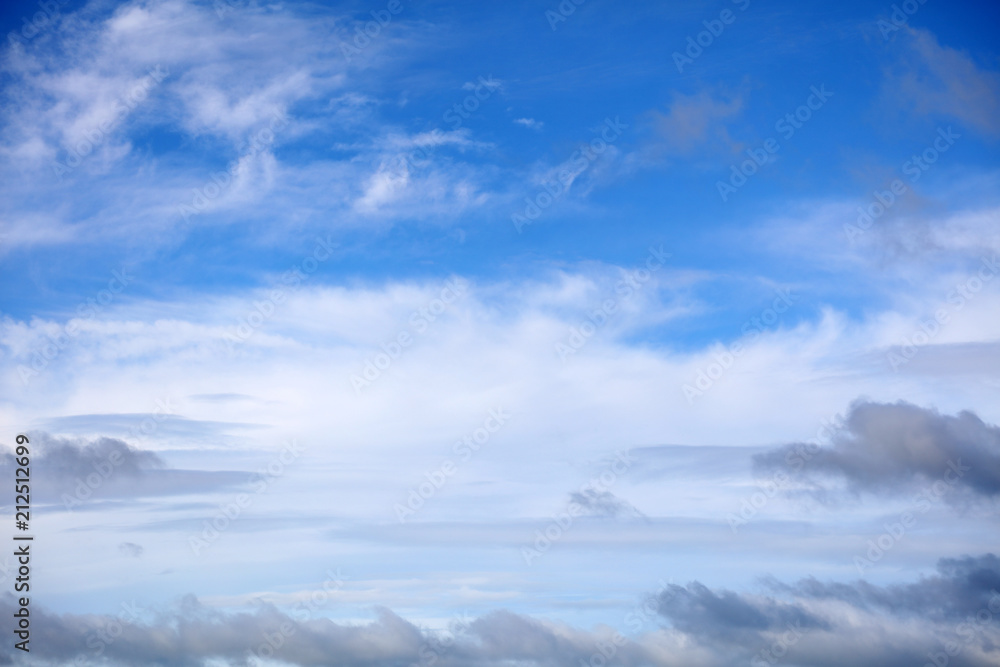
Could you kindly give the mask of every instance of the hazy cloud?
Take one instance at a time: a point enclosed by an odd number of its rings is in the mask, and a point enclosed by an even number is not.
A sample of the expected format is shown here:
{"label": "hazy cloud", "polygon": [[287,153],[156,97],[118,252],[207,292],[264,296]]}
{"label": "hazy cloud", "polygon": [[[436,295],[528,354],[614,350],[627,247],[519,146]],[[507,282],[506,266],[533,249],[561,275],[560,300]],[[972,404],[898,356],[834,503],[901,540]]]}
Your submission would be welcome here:
{"label": "hazy cloud", "polygon": [[941,114],[950,116],[991,137],[1000,137],[1000,73],[979,67],[967,53],[941,45],[933,34],[926,30],[907,28],[900,35],[907,49],[906,55],[897,67],[889,71],[889,92],[911,105],[916,112],[923,114]]}

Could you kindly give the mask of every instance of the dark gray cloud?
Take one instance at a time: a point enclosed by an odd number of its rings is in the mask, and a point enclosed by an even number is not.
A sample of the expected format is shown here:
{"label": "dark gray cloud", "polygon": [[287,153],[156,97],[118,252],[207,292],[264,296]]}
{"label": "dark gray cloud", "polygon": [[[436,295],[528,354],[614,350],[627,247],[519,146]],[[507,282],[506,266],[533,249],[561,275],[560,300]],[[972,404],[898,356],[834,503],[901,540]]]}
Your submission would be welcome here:
{"label": "dark gray cloud", "polygon": [[[99,437],[95,439],[56,437],[44,432],[29,432],[29,440],[33,497],[43,503],[59,503],[69,509],[94,507],[88,503],[102,499],[130,498],[203,492],[227,488],[248,482],[249,473],[226,471],[206,471],[171,469],[157,453],[136,448],[117,438]],[[13,448],[0,446],[0,475],[7,479],[13,478],[17,466]]]}
{"label": "dark gray cloud", "polygon": [[953,492],[945,496],[950,503],[972,497],[991,498],[1000,495],[1000,428],[985,423],[968,410],[952,416],[903,402],[884,404],[860,401],[853,404],[841,428],[832,434],[829,446],[821,447],[794,443],[754,456],[754,466],[758,473],[784,472],[794,479],[808,483],[821,492],[834,490],[830,483],[841,483],[853,493],[893,494],[909,492],[939,481],[945,481]]}
{"label": "dark gray cloud", "polygon": [[[33,451],[32,463],[38,475],[55,479],[71,479],[89,474],[94,471],[94,467],[112,459],[116,468],[122,475],[137,476],[146,471],[165,467],[165,463],[154,453],[133,448],[124,441],[114,438],[102,437],[90,441],[80,438],[59,438],[43,432],[31,432],[29,445]],[[14,466],[14,454],[8,451],[3,456],[3,466]]]}
{"label": "dark gray cloud", "polygon": [[711,647],[720,664],[734,664],[758,658],[770,664],[763,652],[784,641],[787,658],[783,662],[806,667],[848,664],[866,666],[924,665],[932,654],[943,653],[947,644],[958,652],[947,656],[949,666],[970,665],[980,666],[1000,664],[1000,558],[993,554],[939,560],[936,575],[915,582],[880,587],[861,580],[853,583],[824,583],[812,578],[788,585],[772,579],[764,583],[770,595],[752,595],[725,590],[714,591],[696,582],[685,586],[670,585],[657,597],[658,611],[672,626],[705,647]]}
{"label": "dark gray cloud", "polygon": [[581,492],[571,492],[570,497],[570,502],[575,504],[581,508],[584,515],[605,518],[615,518],[632,517],[641,518],[645,516],[631,504],[619,498],[609,491],[598,491],[591,489]]}
{"label": "dark gray cloud", "polygon": [[822,583],[814,579],[803,580],[792,587],[772,582],[771,586],[773,590],[804,598],[840,600],[858,608],[885,611],[900,617],[915,616],[943,621],[965,618],[988,606],[995,593],[1000,594],[1000,559],[992,553],[977,557],[967,556],[961,558],[940,560],[937,568],[938,574],[915,583],[878,587],[862,581],[851,584]]}
{"label": "dark gray cloud", "polygon": [[671,585],[659,596],[659,610],[661,614],[671,620],[672,625],[685,633],[714,640],[739,638],[744,641],[765,631],[779,629],[783,630],[790,625],[806,628],[828,627],[822,620],[814,616],[799,605],[780,602],[771,598],[756,600],[728,591],[715,592],[695,581],[687,586]]}
{"label": "dark gray cloud", "polygon": [[[282,611],[272,605],[260,605],[251,613],[223,613],[202,605],[190,595],[168,610],[136,610],[116,616],[52,614],[36,606],[32,610],[32,650],[30,662],[7,644],[0,645],[0,663],[43,665],[84,664],[139,667],[204,667],[209,664],[258,665],[250,652],[296,666],[347,665],[358,667],[402,667],[414,664],[444,667],[550,667],[600,663],[634,667],[721,667],[734,664],[769,665],[779,662],[800,667],[832,667],[849,663],[857,667],[919,667],[949,649],[947,667],[987,667],[1000,663],[1000,560],[993,554],[940,560],[937,574],[914,582],[881,587],[864,582],[827,584],[811,578],[794,584],[765,581],[766,595],[711,589],[699,583],[667,586],[653,600],[665,627],[615,642],[615,629],[602,627],[587,631],[500,610],[453,625],[450,636],[426,631],[386,609],[378,609],[376,619],[366,624],[342,625],[302,610]],[[9,593],[0,598],[0,616],[14,613],[14,598]]]}

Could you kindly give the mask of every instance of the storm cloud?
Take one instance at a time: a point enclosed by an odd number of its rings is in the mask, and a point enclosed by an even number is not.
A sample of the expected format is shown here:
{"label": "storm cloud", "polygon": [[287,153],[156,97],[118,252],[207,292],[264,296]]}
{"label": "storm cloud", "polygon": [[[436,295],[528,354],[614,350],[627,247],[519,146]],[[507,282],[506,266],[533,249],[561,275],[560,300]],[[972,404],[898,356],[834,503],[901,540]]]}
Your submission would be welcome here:
{"label": "storm cloud", "polygon": [[829,447],[795,442],[754,456],[754,466],[757,473],[785,473],[795,480],[812,485],[820,498],[842,485],[848,492],[884,495],[907,493],[942,479],[961,493],[948,495],[951,500],[970,497],[991,499],[1000,495],[1000,428],[986,423],[970,411],[964,411],[952,416],[904,402],[890,404],[859,401],[852,405],[842,425],[831,434]]}

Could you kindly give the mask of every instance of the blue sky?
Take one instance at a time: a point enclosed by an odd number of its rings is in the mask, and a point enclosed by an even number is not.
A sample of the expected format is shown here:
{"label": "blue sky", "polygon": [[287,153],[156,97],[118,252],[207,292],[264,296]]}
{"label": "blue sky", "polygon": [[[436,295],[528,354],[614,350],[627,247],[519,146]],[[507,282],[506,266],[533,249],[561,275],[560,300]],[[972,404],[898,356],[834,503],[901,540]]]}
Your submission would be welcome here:
{"label": "blue sky", "polygon": [[[962,617],[991,607],[1000,452],[1000,280],[999,66],[996,4],[910,0],[906,3],[606,2],[414,3],[82,2],[9,3],[2,9],[0,399],[5,447],[21,432],[37,441],[37,599],[56,640],[28,664],[288,664],[428,665],[427,646],[440,664],[579,664],[620,631],[622,665],[723,665],[749,663],[797,621],[812,629],[787,648],[786,665],[827,665],[835,643],[858,665],[914,664],[945,647]],[[268,662],[253,649],[339,568],[346,577]],[[995,665],[998,624],[986,622],[948,664]],[[973,467],[946,484],[898,540],[889,528],[960,459]],[[133,599],[146,611],[99,654],[87,641]],[[180,624],[206,632],[204,641],[176,635],[168,651],[153,638]],[[892,548],[866,565],[858,560],[888,530]],[[795,443],[813,443],[803,467],[783,458]],[[650,599],[655,602],[637,628],[627,615]]]}

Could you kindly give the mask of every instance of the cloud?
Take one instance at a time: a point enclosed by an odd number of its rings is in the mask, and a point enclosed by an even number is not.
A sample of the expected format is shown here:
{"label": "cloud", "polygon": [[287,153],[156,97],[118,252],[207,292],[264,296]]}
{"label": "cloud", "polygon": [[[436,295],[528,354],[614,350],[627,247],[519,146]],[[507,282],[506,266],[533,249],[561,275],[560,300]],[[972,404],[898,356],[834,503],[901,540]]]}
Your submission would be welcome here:
{"label": "cloud", "polygon": [[118,545],[118,548],[121,553],[132,558],[138,558],[144,553],[144,548],[140,545],[129,542],[124,542]]}
{"label": "cloud", "polygon": [[742,94],[703,90],[691,95],[675,93],[666,113],[654,112],[654,127],[663,142],[663,146],[668,154],[688,155],[708,149],[729,153],[733,151],[735,144],[729,135],[727,123],[738,117],[743,111],[744,102]]}
{"label": "cloud", "polygon": [[[911,583],[881,587],[862,582],[842,584],[803,580],[791,585],[765,581],[770,595],[714,590],[698,582],[668,586],[651,598],[651,611],[670,623],[667,627],[627,637],[613,628],[601,625],[589,631],[502,610],[451,623],[448,633],[423,630],[386,608],[377,608],[375,619],[366,623],[340,624],[324,618],[314,618],[305,604],[287,612],[267,603],[250,612],[219,612],[189,595],[168,609],[148,610],[126,605],[126,613],[115,615],[54,614],[33,606],[33,659],[65,663],[78,656],[115,665],[174,667],[202,665],[213,659],[229,662],[269,657],[300,667],[329,664],[330,656],[357,667],[387,667],[417,662],[452,667],[487,667],[515,663],[528,666],[589,664],[596,657],[627,667],[714,667],[736,663],[773,664],[775,655],[801,667],[831,667],[846,662],[863,667],[923,664],[927,657],[952,645],[950,666],[986,667],[1000,656],[1000,562],[994,554],[940,561],[937,575]],[[0,614],[13,615],[16,603],[9,593],[0,598]],[[15,652],[8,644],[1,649],[0,659],[15,660]]]}
{"label": "cloud", "polygon": [[[289,210],[297,210],[295,229],[307,223],[328,230],[332,220],[343,226],[363,225],[366,218],[451,220],[486,201],[489,170],[465,158],[460,165],[437,152],[485,147],[461,132],[399,130],[377,117],[383,100],[370,96],[370,81],[398,63],[409,42],[385,36],[366,50],[364,76],[345,62],[339,44],[354,37],[335,9],[322,16],[305,15],[291,5],[228,11],[221,21],[210,5],[179,0],[125,3],[109,11],[90,7],[67,14],[59,31],[7,51],[1,67],[9,82],[10,101],[0,113],[0,175],[12,203],[3,222],[8,234],[4,247],[48,245],[126,238],[141,227],[149,243],[170,245],[195,232],[192,219],[202,224],[285,220]],[[414,149],[426,156],[405,169],[384,168]],[[330,145],[351,150],[334,156],[315,148]],[[48,196],[54,187],[65,194],[57,203]],[[159,139],[177,137],[184,149]],[[307,154],[285,148],[308,144]],[[384,51],[392,52],[390,60],[373,57]],[[405,28],[401,18],[392,30]]]}
{"label": "cloud", "polygon": [[904,56],[898,64],[887,71],[888,92],[909,104],[916,113],[949,116],[992,138],[1000,137],[1000,72],[980,68],[971,57],[962,51],[941,45],[930,31],[906,27],[899,37],[906,49]]}
{"label": "cloud", "polygon": [[852,405],[846,420],[831,437],[831,445],[810,450],[799,444],[791,444],[754,456],[757,471],[787,471],[795,478],[824,488],[823,482],[842,481],[849,491],[883,495],[905,493],[940,480],[977,497],[992,498],[1000,494],[1000,428],[987,424],[970,411],[962,411],[957,416],[941,415],[936,410],[922,408],[902,401],[894,404],[859,401]]}
{"label": "cloud", "polygon": [[[1000,560],[994,554],[939,560],[938,574],[913,583],[877,586],[861,580],[853,583],[822,583],[811,577],[788,586],[773,580],[765,582],[771,595],[754,595],[724,590],[714,591],[696,582],[685,586],[671,585],[657,597],[659,612],[677,628],[706,648],[710,647],[721,665],[758,657],[762,660],[751,664],[774,664],[765,652],[778,645],[771,656],[783,657],[786,662],[805,667],[835,665],[846,661],[853,665],[892,665],[925,664],[929,654],[941,652],[946,645],[959,647],[949,652],[953,665],[985,665],[995,663],[1000,653]],[[837,658],[831,657],[834,644]]]}
{"label": "cloud", "polygon": [[[93,439],[60,437],[44,432],[29,432],[32,470],[32,492],[38,500],[64,504],[70,509],[98,499],[127,498],[194,493],[221,489],[246,483],[248,474],[228,471],[207,471],[170,469],[157,453],[136,448],[117,438],[99,437]],[[0,473],[12,476],[17,466],[15,454],[8,449],[0,448]]]}
{"label": "cloud", "polygon": [[521,125],[527,128],[540,131],[543,127],[544,123],[531,118],[519,118],[512,121],[516,124]]}
{"label": "cloud", "polygon": [[[44,433],[30,433],[30,440],[34,450],[32,461],[36,468],[35,480],[66,481],[90,474],[98,466],[112,459],[120,473],[127,476],[139,476],[150,470],[164,467],[164,461],[155,453],[136,449],[119,439],[103,437],[92,441],[57,437]],[[16,466],[14,453],[8,451],[3,453],[0,463],[6,470],[12,470]]]}
{"label": "cloud", "polygon": [[612,518],[628,516],[635,517],[644,517],[645,515],[628,502],[619,498],[609,491],[596,491],[591,488],[583,492],[574,492],[570,494],[570,501],[577,504],[586,515],[607,518]]}
{"label": "cloud", "polygon": [[811,577],[789,586],[772,581],[772,590],[814,600],[836,600],[867,611],[878,612],[884,611],[897,616],[914,616],[946,622],[976,614],[980,609],[987,608],[1000,589],[1000,558],[991,553],[980,556],[967,556],[941,559],[937,566],[938,574],[913,583],[890,585],[882,588],[861,580],[853,584],[822,583]]}
{"label": "cloud", "polygon": [[759,642],[761,633],[771,630],[784,630],[789,625],[808,629],[817,628],[830,629],[827,624],[797,604],[780,602],[770,598],[756,598],[727,591],[714,592],[697,581],[684,587],[672,583],[658,598],[660,613],[671,621],[674,627],[687,634],[707,640],[751,643],[754,639]]}

